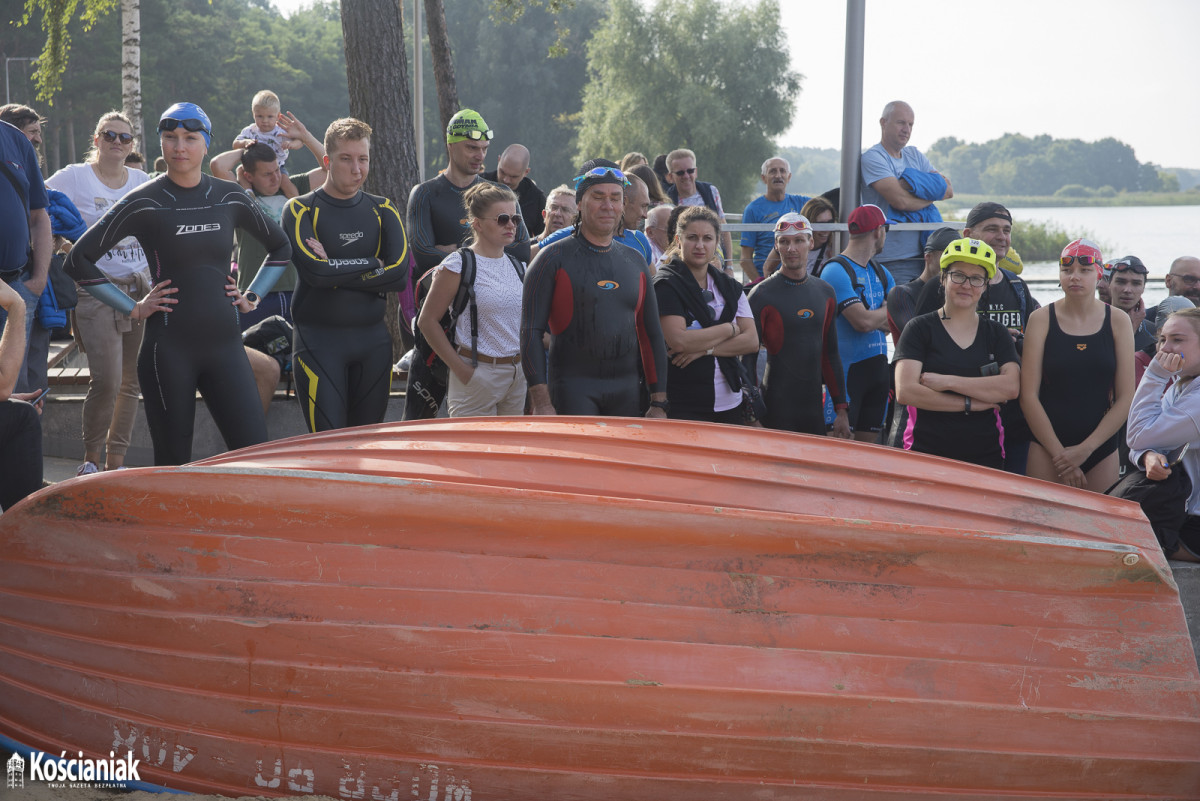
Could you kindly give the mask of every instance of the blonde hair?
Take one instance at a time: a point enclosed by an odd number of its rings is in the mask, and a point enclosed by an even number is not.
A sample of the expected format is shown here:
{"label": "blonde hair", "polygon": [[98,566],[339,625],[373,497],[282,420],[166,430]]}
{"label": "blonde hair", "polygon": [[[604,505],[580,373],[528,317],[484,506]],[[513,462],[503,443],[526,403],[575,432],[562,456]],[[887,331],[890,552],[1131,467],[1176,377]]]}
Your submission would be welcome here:
{"label": "blonde hair", "polygon": [[639,164],[647,164],[649,163],[645,155],[639,152],[634,151],[626,154],[619,163],[619,167],[622,172],[628,172],[635,166]]}
{"label": "blonde hair", "polygon": [[[471,229],[465,244],[469,246],[475,242],[474,222],[482,217],[495,203],[506,202],[517,203],[517,196],[509,187],[489,182],[480,182],[468,188],[463,194],[462,199],[467,216],[467,226]],[[518,206],[516,213],[521,214]]]}
{"label": "blonde hair", "polygon": [[666,164],[669,171],[673,170],[673,163],[684,158],[690,158],[694,161],[696,161],[695,153],[689,149],[677,149],[670,152],[666,158]]}
{"label": "blonde hair", "polygon": [[252,110],[261,108],[278,111],[281,107],[281,103],[279,97],[273,92],[269,90],[261,90],[255,94],[252,100]]}
{"label": "blonde hair", "polygon": [[99,156],[99,152],[94,139],[101,134],[108,124],[113,121],[119,121],[127,126],[132,134],[134,128],[128,117],[120,111],[112,110],[102,115],[99,119],[95,127],[92,137],[92,143],[84,157],[83,162],[88,164],[97,163]]}
{"label": "blonde hair", "polygon": [[1200,335],[1200,308],[1186,308],[1173,312],[1157,324],[1157,327],[1160,332],[1167,320],[1178,317],[1185,320],[1191,324],[1199,337]]}

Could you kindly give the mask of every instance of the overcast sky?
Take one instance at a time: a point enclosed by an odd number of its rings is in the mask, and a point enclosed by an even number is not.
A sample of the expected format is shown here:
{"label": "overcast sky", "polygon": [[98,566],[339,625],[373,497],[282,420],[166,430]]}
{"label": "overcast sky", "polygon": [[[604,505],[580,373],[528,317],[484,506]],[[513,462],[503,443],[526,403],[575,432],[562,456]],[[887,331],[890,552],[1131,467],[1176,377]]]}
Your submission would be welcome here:
{"label": "overcast sky", "polygon": [[[956,136],[965,141],[984,142],[1009,132],[1093,141],[1110,136],[1133,146],[1138,159],[1170,167],[1200,168],[1200,65],[1194,51],[1200,26],[1200,3],[1196,0],[1139,0],[1135,3],[1106,0],[1009,0],[993,3],[942,0],[866,0],[863,145],[879,141],[878,114],[888,101],[902,98],[914,107],[916,122],[911,143],[923,149],[942,136]],[[784,145],[841,148],[845,24],[845,2],[780,2],[792,68],[805,76],[793,127],[778,139]],[[273,0],[284,13],[311,0]]]}

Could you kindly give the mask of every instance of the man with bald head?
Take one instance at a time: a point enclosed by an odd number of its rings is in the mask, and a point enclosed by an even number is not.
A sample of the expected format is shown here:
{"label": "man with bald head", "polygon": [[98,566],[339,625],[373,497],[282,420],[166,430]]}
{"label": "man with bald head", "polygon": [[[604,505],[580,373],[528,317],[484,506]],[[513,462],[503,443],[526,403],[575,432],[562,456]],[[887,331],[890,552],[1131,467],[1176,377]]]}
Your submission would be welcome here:
{"label": "man with bald head", "polygon": [[[784,215],[790,213],[799,214],[810,198],[799,194],[787,194],[786,190],[792,174],[789,162],[784,158],[776,156],[763,161],[760,177],[766,188],[765,194],[754,199],[745,208],[742,219],[742,223],[768,223],[773,225]],[[740,239],[741,253],[740,266],[747,282],[752,283],[762,278],[765,261],[775,245],[775,236],[772,230],[743,232]]]}
{"label": "man with bald head", "polygon": [[[913,108],[902,101],[892,101],[885,106],[880,120],[881,141],[864,152],[861,157],[860,203],[878,206],[888,220],[895,221],[908,213],[920,212],[933,204],[934,200],[951,198],[954,194],[949,180],[936,171],[927,158],[915,147],[908,145],[914,122]],[[879,260],[894,276],[899,285],[917,278],[923,270],[921,238],[918,232],[890,232]],[[919,195],[924,194],[922,185],[929,181],[944,181],[945,189],[940,195],[931,199]],[[905,176],[906,170],[912,170],[909,176]],[[919,182],[914,178],[928,178]]]}
{"label": "man with bald head", "polygon": [[1193,302],[1194,305],[1200,306],[1200,258],[1189,256],[1183,256],[1174,260],[1165,278],[1165,284],[1170,296],[1182,296]]}
{"label": "man with bald head", "polygon": [[644,232],[651,246],[652,266],[657,265],[662,259],[664,253],[670,245],[667,233],[669,219],[674,207],[669,205],[659,205],[650,209],[647,215]]}
{"label": "man with bald head", "polygon": [[546,196],[529,176],[530,170],[530,151],[522,144],[512,144],[503,151],[498,162],[497,170],[482,174],[485,179],[506,185],[516,193],[522,216],[531,236],[537,237],[544,229],[541,213],[546,203]]}

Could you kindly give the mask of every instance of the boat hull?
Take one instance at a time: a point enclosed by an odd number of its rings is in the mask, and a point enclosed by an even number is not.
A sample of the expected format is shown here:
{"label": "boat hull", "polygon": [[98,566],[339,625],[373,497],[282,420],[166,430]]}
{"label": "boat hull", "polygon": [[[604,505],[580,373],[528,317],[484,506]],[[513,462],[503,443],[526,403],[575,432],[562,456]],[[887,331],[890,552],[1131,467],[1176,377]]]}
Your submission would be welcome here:
{"label": "boat hull", "polygon": [[148,468],[73,480],[37,494],[0,520],[0,735],[49,753],[135,753],[143,780],[177,789],[228,794],[316,794],[370,799],[706,799],[998,798],[1196,798],[1200,787],[1200,682],[1175,584],[1147,523],[1133,504],[943,460],[852,443],[704,424],[571,418],[396,423],[273,443],[178,468]]}

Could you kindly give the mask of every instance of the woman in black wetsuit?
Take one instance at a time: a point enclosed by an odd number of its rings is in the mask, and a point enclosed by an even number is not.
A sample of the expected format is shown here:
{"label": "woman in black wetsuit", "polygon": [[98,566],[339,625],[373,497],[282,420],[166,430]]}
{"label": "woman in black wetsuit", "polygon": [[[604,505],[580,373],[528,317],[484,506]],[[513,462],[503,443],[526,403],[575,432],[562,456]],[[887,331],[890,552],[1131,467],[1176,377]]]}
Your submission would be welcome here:
{"label": "woman in black wetsuit", "polygon": [[[190,462],[195,410],[195,393],[199,390],[228,447],[234,449],[267,441],[265,417],[240,336],[237,313],[252,310],[285,269],[291,249],[280,226],[263,215],[256,204],[236,185],[200,172],[211,138],[211,125],[204,111],[192,103],[177,103],[165,112],[157,125],[168,172],[128,193],[79,239],[69,256],[67,272],[94,297],[135,319],[147,320],[138,360],[138,375],[157,466]],[[138,239],[148,260],[153,290],[136,303],[108,281],[95,262],[127,235]],[[269,253],[252,286],[243,295],[229,271],[235,227],[247,230],[264,244]]]}
{"label": "woman in black wetsuit", "polygon": [[1132,326],[1126,313],[1099,300],[1095,292],[1104,261],[1097,246],[1085,238],[1069,243],[1060,256],[1060,282],[1066,297],[1032,313],[1025,331],[1020,404],[1036,440],[1030,446],[1027,470],[1028,476],[1100,492],[1107,490],[1118,478],[1117,436],[1128,414],[1134,393],[1134,351]]}

